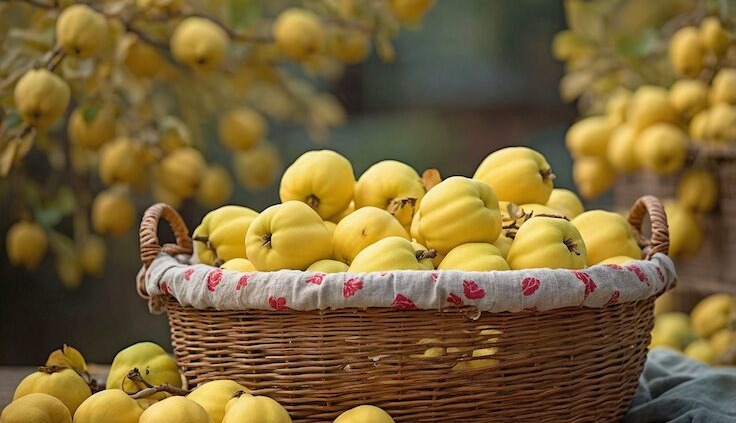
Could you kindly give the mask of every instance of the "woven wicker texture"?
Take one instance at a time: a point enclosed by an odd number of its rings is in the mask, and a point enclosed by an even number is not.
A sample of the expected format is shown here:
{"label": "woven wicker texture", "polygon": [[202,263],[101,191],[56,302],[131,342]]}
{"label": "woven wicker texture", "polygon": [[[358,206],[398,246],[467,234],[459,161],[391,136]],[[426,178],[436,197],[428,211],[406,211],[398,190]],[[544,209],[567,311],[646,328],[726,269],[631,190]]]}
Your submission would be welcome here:
{"label": "woven wicker texture", "polygon": [[[193,385],[218,378],[232,378],[260,394],[272,397],[286,407],[295,422],[329,422],[347,408],[368,403],[383,407],[399,422],[485,422],[500,421],[561,422],[565,421],[615,422],[620,420],[636,388],[645,358],[652,324],[653,299],[601,309],[564,309],[543,313],[485,313],[476,321],[459,312],[403,311],[381,309],[310,312],[250,312],[194,311],[171,300],[168,310],[175,355],[185,376]],[[499,348],[495,355],[473,360],[499,359],[499,364],[479,361],[490,366],[474,370],[453,369],[460,362],[471,360],[472,349]],[[460,351],[434,358],[416,357],[432,347],[455,347]],[[481,330],[497,329],[503,334],[481,335]],[[434,339],[447,342],[422,344],[422,340]]]}
{"label": "woven wicker texture", "polygon": [[[397,422],[490,422],[494,421],[563,422],[617,422],[623,415],[636,388],[643,365],[653,323],[653,297],[644,300],[596,308],[564,308],[544,312],[478,313],[475,309],[429,310],[399,310],[386,308],[350,309],[298,312],[201,310],[183,306],[171,298],[166,302],[175,356],[190,386],[223,377],[236,380],[260,394],[270,396],[285,406],[296,423],[328,422],[347,409],[362,404],[375,404],[387,410]],[[649,212],[652,240],[641,239],[654,252],[667,252],[667,223],[658,200],[646,196],[636,203],[629,221],[637,228]],[[158,205],[147,212],[141,229],[142,245],[158,246],[155,233],[158,218],[181,220],[177,215],[162,215],[167,208]],[[141,254],[145,264],[151,253],[148,249]],[[175,232],[184,224],[173,222]]]}

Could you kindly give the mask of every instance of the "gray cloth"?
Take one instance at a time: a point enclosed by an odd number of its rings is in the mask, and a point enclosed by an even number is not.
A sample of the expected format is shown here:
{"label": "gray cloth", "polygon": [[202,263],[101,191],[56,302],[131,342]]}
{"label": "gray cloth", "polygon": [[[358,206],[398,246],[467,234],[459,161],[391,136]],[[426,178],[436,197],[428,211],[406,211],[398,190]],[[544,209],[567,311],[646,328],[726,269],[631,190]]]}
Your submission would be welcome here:
{"label": "gray cloth", "polygon": [[623,423],[732,423],[736,422],[736,367],[710,367],[690,359],[677,352],[664,348],[656,348],[650,352],[637,391]]}

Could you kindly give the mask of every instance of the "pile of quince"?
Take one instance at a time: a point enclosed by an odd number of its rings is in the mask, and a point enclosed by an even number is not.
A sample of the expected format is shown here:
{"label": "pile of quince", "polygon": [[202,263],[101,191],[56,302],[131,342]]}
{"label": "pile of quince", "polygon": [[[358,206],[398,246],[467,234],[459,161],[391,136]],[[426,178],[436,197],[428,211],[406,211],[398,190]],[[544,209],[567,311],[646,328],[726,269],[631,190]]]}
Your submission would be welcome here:
{"label": "pile of quince", "polygon": [[708,296],[699,302],[689,314],[675,311],[670,311],[667,303],[671,294],[667,294],[658,299],[655,308],[655,323],[652,333],[650,348],[659,347],[665,347],[684,352],[686,356],[710,365],[736,365],[736,297],[723,293]]}
{"label": "pile of quince", "polygon": [[553,188],[554,175],[547,161],[540,153],[525,147],[510,147],[493,152],[480,164],[473,178],[454,176],[441,181],[437,171],[431,168],[421,176],[409,165],[393,160],[381,161],[368,168],[356,181],[352,165],[345,157],[332,150],[309,151],[297,159],[284,173],[280,185],[281,203],[259,212],[240,206],[224,206],[208,213],[194,232],[195,261],[236,271],[274,271],[289,269],[330,273],[436,269],[447,270],[484,271],[535,268],[560,268],[579,269],[601,263],[620,263],[641,258],[641,251],[625,218],[615,213],[599,210],[584,211],[583,203],[572,191]]}
{"label": "pile of quince", "polygon": [[[66,346],[51,353],[45,365],[22,380],[16,389],[11,403],[1,411],[0,423],[140,423],[291,423],[291,418],[285,408],[270,397],[255,395],[244,386],[232,380],[215,380],[203,383],[192,390],[182,389],[183,379],[173,358],[158,345],[150,342],[140,342],[119,352],[114,359],[107,377],[106,388],[100,386],[90,377],[85,360],[80,352],[72,347]],[[333,423],[393,423],[393,419],[382,409],[369,405],[362,405],[343,412]]]}
{"label": "pile of quince", "polygon": [[728,52],[731,47],[730,34],[717,17],[711,16],[702,20],[699,25],[682,27],[669,40],[669,61],[679,79],[668,87],[653,85],[643,85],[632,91],[622,88],[609,97],[603,114],[584,117],[571,126],[566,137],[566,145],[574,159],[573,177],[581,195],[587,198],[596,198],[608,190],[614,184],[617,173],[634,173],[643,170],[663,175],[678,175],[677,199],[666,202],[672,237],[671,257],[688,257],[698,251],[703,237],[698,215],[712,211],[718,203],[718,185],[713,164],[707,160],[708,152],[732,148],[736,139],[736,67]]}

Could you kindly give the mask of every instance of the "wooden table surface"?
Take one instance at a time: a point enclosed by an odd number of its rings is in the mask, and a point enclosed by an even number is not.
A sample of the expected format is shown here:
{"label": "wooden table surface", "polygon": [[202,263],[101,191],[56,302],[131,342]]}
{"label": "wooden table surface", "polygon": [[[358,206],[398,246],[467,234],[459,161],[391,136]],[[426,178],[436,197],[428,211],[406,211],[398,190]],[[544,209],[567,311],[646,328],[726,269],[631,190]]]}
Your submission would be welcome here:
{"label": "wooden table surface", "polygon": [[[24,367],[0,366],[0,410],[10,403],[15,389],[21,380],[31,373],[37,370],[37,367]],[[104,383],[109,367],[105,365],[88,364],[88,370],[93,377],[97,380]]]}

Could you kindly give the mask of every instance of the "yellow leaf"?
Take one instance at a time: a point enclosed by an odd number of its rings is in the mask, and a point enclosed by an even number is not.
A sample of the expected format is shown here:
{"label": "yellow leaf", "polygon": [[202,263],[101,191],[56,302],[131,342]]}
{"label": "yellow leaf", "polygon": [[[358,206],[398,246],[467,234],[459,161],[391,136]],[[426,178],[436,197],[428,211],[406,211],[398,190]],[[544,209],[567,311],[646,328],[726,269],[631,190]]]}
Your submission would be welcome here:
{"label": "yellow leaf", "polygon": [[71,368],[70,364],[67,358],[63,353],[61,349],[52,352],[49,356],[45,364],[46,367],[50,367],[54,366],[56,367]]}
{"label": "yellow leaf", "polygon": [[31,130],[27,135],[22,138],[18,139],[18,148],[16,154],[15,161],[17,162],[23,159],[28,153],[31,149],[33,145],[35,136],[35,130]]}
{"label": "yellow leaf", "polygon": [[428,191],[436,185],[441,182],[441,176],[438,170],[434,168],[429,169],[425,170],[422,176],[422,181],[426,191]]}
{"label": "yellow leaf", "polygon": [[14,162],[18,148],[18,141],[14,139],[10,141],[0,153],[0,176],[5,177],[10,171]]}
{"label": "yellow leaf", "polygon": [[63,353],[67,358],[73,369],[80,371],[86,371],[87,367],[85,359],[79,351],[73,347],[64,344],[63,349]]}

